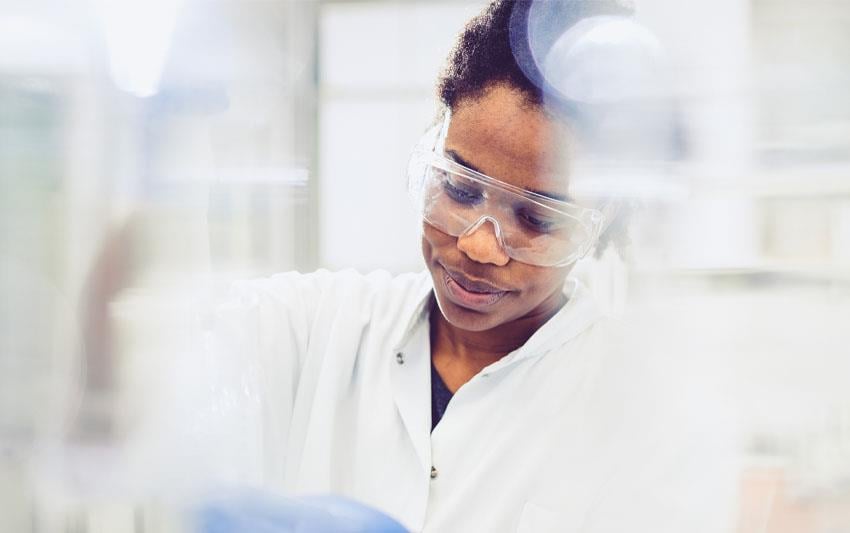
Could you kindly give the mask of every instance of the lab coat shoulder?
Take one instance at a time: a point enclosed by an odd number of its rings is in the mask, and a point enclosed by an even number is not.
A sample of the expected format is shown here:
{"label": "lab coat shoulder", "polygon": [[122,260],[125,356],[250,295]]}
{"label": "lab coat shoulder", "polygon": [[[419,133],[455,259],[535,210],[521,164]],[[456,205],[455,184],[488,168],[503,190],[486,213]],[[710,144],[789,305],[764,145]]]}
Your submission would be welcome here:
{"label": "lab coat shoulder", "polygon": [[323,343],[338,337],[329,333],[344,335],[348,333],[358,337],[370,331],[379,332],[382,336],[397,337],[401,336],[416,307],[421,303],[425,291],[430,289],[429,279],[426,273],[393,275],[385,271],[376,271],[363,275],[352,269],[330,274],[322,288],[321,293],[313,293],[310,298],[316,298],[309,310],[311,352],[322,351]]}
{"label": "lab coat shoulder", "polygon": [[310,355],[325,354],[330,347],[329,342],[348,338],[357,345],[358,338],[369,329],[378,329],[387,334],[399,333],[399,321],[404,321],[420,302],[425,291],[430,287],[427,273],[394,275],[380,270],[365,275],[351,269],[337,272],[322,270],[305,274],[294,272],[279,273],[268,278],[234,282],[227,294],[216,307],[214,328],[221,338],[227,338],[233,349],[240,348],[292,359],[301,368]]}

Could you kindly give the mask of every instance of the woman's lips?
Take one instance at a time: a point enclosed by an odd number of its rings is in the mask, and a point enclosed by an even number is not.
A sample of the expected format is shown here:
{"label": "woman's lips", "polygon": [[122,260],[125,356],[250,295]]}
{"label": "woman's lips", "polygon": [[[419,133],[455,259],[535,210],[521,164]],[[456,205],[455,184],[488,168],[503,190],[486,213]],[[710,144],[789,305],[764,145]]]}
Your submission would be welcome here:
{"label": "woman's lips", "polygon": [[444,269],[444,281],[449,298],[455,303],[463,307],[478,309],[490,306],[501,300],[508,291],[499,289],[480,282],[473,282],[464,278],[458,274],[453,274]]}

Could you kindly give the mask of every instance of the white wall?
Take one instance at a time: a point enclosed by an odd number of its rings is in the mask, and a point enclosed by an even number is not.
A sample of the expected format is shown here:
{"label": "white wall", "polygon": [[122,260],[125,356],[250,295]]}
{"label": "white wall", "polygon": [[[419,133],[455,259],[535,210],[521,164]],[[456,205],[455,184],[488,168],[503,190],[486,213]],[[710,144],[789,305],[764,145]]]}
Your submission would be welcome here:
{"label": "white wall", "polygon": [[412,210],[406,192],[406,162],[411,149],[436,115],[435,83],[440,69],[462,25],[486,3],[479,1],[454,3],[397,3],[379,2],[326,4],[321,11],[319,81],[320,85],[319,152],[319,265],[335,269],[353,267],[365,271],[380,268],[398,272],[421,268],[417,219]]}

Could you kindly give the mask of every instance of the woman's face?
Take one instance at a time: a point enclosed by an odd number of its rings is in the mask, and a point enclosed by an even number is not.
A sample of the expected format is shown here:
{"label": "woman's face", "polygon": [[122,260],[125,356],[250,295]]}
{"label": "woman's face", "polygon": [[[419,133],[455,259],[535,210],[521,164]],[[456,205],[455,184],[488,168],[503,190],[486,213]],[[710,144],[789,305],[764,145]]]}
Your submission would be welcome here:
{"label": "woman's face", "polygon": [[[497,240],[492,222],[485,222],[471,234],[453,237],[424,222],[422,246],[424,258],[432,276],[438,303],[446,320],[454,326],[467,331],[484,331],[524,318],[548,315],[562,305],[562,285],[571,267],[541,267],[519,262],[508,257]],[[507,183],[527,189],[565,195],[567,186],[563,162],[564,149],[570,146],[570,136],[567,129],[540,109],[526,104],[521,94],[506,86],[494,86],[478,99],[463,101],[453,110],[445,142],[445,155],[468,167]]]}

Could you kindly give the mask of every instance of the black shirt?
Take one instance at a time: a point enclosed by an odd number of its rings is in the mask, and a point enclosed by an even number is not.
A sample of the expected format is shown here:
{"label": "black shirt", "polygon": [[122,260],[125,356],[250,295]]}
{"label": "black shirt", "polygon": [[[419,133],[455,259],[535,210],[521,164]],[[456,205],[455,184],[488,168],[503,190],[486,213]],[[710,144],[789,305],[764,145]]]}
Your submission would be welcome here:
{"label": "black shirt", "polygon": [[439,422],[445,412],[453,394],[447,387],[437,371],[431,359],[431,395],[432,393],[431,403],[432,431]]}

